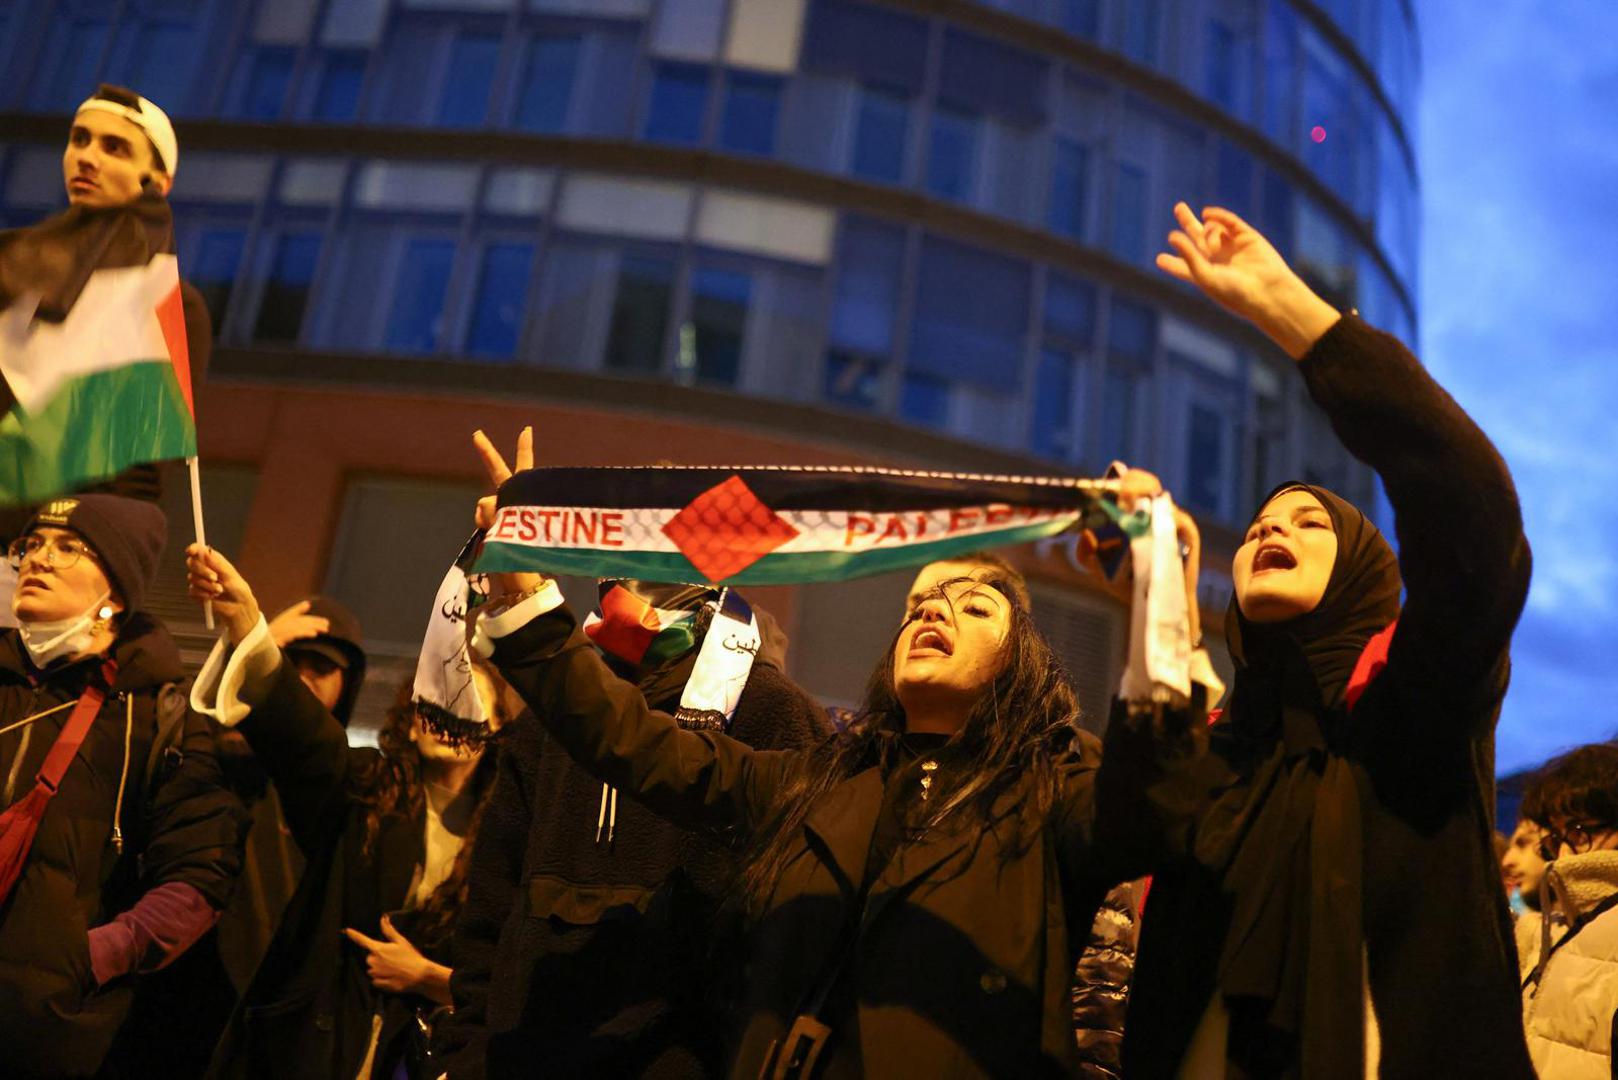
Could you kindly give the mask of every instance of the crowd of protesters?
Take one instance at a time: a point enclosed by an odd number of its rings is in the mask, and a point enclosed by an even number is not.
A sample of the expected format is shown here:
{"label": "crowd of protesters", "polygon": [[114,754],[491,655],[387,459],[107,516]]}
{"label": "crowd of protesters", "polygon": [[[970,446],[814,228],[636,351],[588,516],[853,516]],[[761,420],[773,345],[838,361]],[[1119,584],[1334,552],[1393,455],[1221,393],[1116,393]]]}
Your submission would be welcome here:
{"label": "crowd of protesters", "polygon": [[[187,548],[188,589],[222,624],[203,670],[188,677],[169,631],[144,609],[167,537],[148,469],[26,509],[5,524],[13,625],[0,642],[0,1075],[332,1078],[1026,1076],[1284,1078],[1609,1076],[1618,1009],[1618,746],[1583,746],[1537,773],[1502,853],[1493,830],[1493,735],[1531,566],[1514,484],[1493,445],[1400,343],[1318,297],[1255,229],[1229,211],[1180,206],[1160,268],[1253,325],[1285,352],[1345,447],[1379,474],[1398,525],[1398,554],[1361,509],[1314,483],[1283,483],[1257,505],[1230,568],[1236,590],[1222,630],[1236,673],[1225,701],[1210,678],[1185,697],[1082,702],[1039,629],[1022,574],[987,551],[922,567],[854,712],[829,712],[788,678],[787,638],[767,611],[742,606],[739,693],[694,721],[682,704],[730,594],[709,587],[604,581],[601,615],[582,623],[541,574],[488,573],[479,604],[438,603],[428,632],[450,635],[444,661],[471,689],[460,706],[401,685],[374,748],[351,747],[346,728],[367,670],[363,636],[351,612],[318,596],[266,618],[250,583],[220,551]],[[172,247],[166,198],[180,150],[162,110],[132,92],[106,86],[75,115],[63,163],[70,218],[0,236],[0,300],[40,277],[41,245],[71,226],[131,258]],[[605,596],[615,589],[690,617],[686,636],[655,650],[625,648]],[[1199,644],[1197,525],[1177,512],[1190,636]],[[535,462],[526,430],[510,463],[481,432],[472,440],[493,488]],[[1132,469],[1117,484],[1120,505],[1162,499],[1156,476]],[[1084,536],[1079,551],[1104,588],[1129,590]],[[479,527],[492,525],[493,496],[468,509]],[[187,331],[205,356],[206,320]],[[1080,714],[1109,717],[1098,739]]]}

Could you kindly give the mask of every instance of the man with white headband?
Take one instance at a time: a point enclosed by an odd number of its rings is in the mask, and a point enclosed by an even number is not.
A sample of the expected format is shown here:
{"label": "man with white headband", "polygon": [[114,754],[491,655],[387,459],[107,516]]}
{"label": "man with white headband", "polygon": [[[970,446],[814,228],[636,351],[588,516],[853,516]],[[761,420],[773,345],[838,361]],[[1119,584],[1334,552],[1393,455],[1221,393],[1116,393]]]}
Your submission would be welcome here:
{"label": "man with white headband", "polygon": [[[174,252],[174,224],[167,198],[173,184],[180,154],[174,127],[162,108],[129,89],[103,84],[75,113],[62,157],[64,186],[70,207],[31,227],[0,232],[0,311],[16,301],[39,297],[34,317],[45,322],[63,323],[96,271],[148,265],[155,255]],[[193,286],[180,282],[190,377],[194,386],[204,379],[212,348],[213,328],[205,299]],[[155,502],[161,498],[161,475],[156,464],[137,464],[88,488]],[[27,505],[0,507],[0,547],[19,535],[33,508]],[[14,586],[8,567],[0,563],[0,626],[13,625],[6,600]],[[10,406],[9,393],[0,392],[0,415]]]}
{"label": "man with white headband", "polygon": [[140,95],[120,87],[105,85],[79,106],[73,121],[63,159],[64,180],[68,197],[75,206],[111,207],[129,204],[148,192],[163,196],[170,192],[178,162],[178,144],[172,124],[162,109]]}

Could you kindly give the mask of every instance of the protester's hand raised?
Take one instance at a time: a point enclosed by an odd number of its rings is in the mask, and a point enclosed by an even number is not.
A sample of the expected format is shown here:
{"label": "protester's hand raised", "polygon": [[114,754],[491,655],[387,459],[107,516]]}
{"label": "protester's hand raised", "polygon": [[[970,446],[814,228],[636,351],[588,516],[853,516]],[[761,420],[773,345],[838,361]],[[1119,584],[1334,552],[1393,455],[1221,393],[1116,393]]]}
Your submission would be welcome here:
{"label": "protester's hand raised", "polygon": [[[1080,533],[1075,555],[1081,568],[1092,574],[1101,586],[1126,606],[1133,602],[1132,560],[1127,546],[1116,574],[1109,578],[1101,562],[1097,538],[1090,530]],[[1200,641],[1200,615],[1197,600],[1197,590],[1200,561],[1200,532],[1193,516],[1175,506],[1176,533],[1185,552],[1184,571],[1192,641]],[[1132,511],[1140,500],[1154,498],[1164,491],[1158,476],[1146,470],[1129,468],[1119,479],[1116,501],[1125,512]]]}
{"label": "protester's hand raised", "polygon": [[1158,268],[1182,281],[1190,283],[1227,310],[1255,324],[1295,359],[1301,359],[1313,345],[1340,317],[1336,309],[1319,297],[1290,267],[1271,243],[1258,231],[1233,212],[1217,207],[1206,207],[1200,220],[1184,201],[1176,204],[1173,211],[1179,227],[1168,235],[1168,243],[1176,254],[1161,253],[1155,258]]}
{"label": "protester's hand raised", "polygon": [[491,493],[478,501],[475,518],[478,528],[490,528],[494,523],[496,503],[496,490],[515,473],[533,468],[534,464],[532,426],[525,426],[519,434],[513,461],[515,467],[509,466],[501,453],[483,431],[478,430],[473,433],[473,441],[489,480]]}
{"label": "protester's hand raised", "polygon": [[214,549],[193,542],[186,550],[189,595],[200,603],[212,602],[215,611],[224,619],[231,642],[238,645],[261,619],[261,612],[250,586],[228,559]]}
{"label": "protester's hand raised", "polygon": [[269,633],[278,648],[284,649],[290,643],[314,638],[330,632],[330,620],[323,616],[308,614],[311,605],[309,600],[302,600],[276,615],[268,624]]}
{"label": "protester's hand raised", "polygon": [[[477,528],[488,529],[495,525],[497,489],[516,472],[534,468],[533,437],[532,426],[525,426],[518,437],[515,453],[510,465],[482,430],[473,432],[473,442],[485,469],[492,493],[478,500],[475,515]],[[542,576],[531,573],[490,573],[488,577],[491,601],[497,601],[530,592],[543,582]]]}

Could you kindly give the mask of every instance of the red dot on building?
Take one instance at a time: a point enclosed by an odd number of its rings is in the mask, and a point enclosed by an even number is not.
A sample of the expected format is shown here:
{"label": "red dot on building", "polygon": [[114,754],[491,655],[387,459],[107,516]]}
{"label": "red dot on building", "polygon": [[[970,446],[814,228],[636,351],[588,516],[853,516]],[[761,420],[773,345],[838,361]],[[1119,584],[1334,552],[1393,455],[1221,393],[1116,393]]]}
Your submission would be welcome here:
{"label": "red dot on building", "polygon": [[1317,125],[1310,130],[1310,137],[1314,143],[1319,144],[1324,142],[1327,136],[1326,130],[1323,126]]}

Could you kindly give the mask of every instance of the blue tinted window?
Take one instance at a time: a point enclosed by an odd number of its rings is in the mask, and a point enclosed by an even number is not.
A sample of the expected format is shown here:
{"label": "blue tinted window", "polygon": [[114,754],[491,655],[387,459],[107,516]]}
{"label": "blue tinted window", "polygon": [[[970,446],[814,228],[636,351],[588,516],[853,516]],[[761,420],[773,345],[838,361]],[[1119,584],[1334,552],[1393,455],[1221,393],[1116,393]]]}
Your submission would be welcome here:
{"label": "blue tinted window", "polygon": [[900,413],[903,418],[911,422],[933,427],[944,427],[948,420],[949,388],[945,379],[931,374],[910,371],[905,373],[901,392]]}
{"label": "blue tinted window", "polygon": [[661,370],[675,267],[671,260],[644,256],[624,256],[620,265],[610,331],[604,362],[609,369],[642,372],[656,372]]}
{"label": "blue tinted window", "polygon": [[1295,219],[1296,212],[1294,194],[1289,184],[1275,173],[1265,169],[1262,184],[1262,230],[1283,257],[1291,259],[1294,251]]}
{"label": "blue tinted window", "polygon": [[1216,20],[1210,22],[1208,27],[1207,78],[1206,92],[1209,98],[1229,112],[1237,111],[1237,81],[1239,74],[1237,70],[1236,41],[1233,31],[1223,23]]}
{"label": "blue tinted window", "polygon": [[1145,228],[1147,217],[1146,175],[1142,169],[1120,162],[1115,169],[1110,245],[1114,254],[1125,260],[1138,263],[1145,260]]}
{"label": "blue tinted window", "polygon": [[1033,54],[967,33],[951,30],[946,32],[942,54],[939,97],[967,109],[998,117],[1020,126],[1033,126],[1042,122],[1046,113],[1046,62]]}
{"label": "blue tinted window", "polygon": [[385,338],[386,349],[403,352],[431,352],[438,346],[444,302],[455,253],[455,242],[449,239],[411,239],[406,246],[396,282]]}
{"label": "blue tinted window", "polygon": [[1072,406],[1075,360],[1067,351],[1047,348],[1042,350],[1036,373],[1030,446],[1036,454],[1066,459],[1073,453]]}
{"label": "blue tinted window", "polygon": [[357,115],[366,63],[366,54],[353,52],[330,53],[325,57],[312,109],[313,119],[335,121],[351,120]]}
{"label": "blue tinted window", "polygon": [[682,144],[695,144],[701,142],[709,76],[708,69],[700,66],[679,64],[660,64],[657,68],[652,88],[644,135],[649,140]]}
{"label": "blue tinted window", "polygon": [[975,116],[939,105],[934,112],[928,158],[926,184],[928,190],[942,197],[955,200],[966,200],[971,192],[977,148],[978,120]]}
{"label": "blue tinted window", "polygon": [[153,101],[162,103],[168,113],[182,115],[190,111],[190,91],[199,58],[199,29],[191,23],[153,23],[143,27],[135,38],[134,47],[128,63],[128,74],[122,81]]}
{"label": "blue tinted window", "polygon": [[1044,329],[1046,334],[1074,344],[1087,345],[1093,336],[1096,301],[1095,289],[1087,283],[1076,281],[1052,272],[1048,279],[1044,304]]}
{"label": "blue tinted window", "polygon": [[1220,205],[1251,221],[1251,214],[1254,165],[1251,157],[1244,151],[1229,142],[1220,140],[1217,147],[1216,166],[1216,196]]}
{"label": "blue tinted window", "polygon": [[1084,146],[1058,138],[1054,145],[1048,223],[1053,230],[1074,239],[1083,239],[1086,219],[1087,181],[1089,154]]}
{"label": "blue tinted window", "polygon": [[1187,443],[1186,476],[1186,499],[1189,507],[1215,513],[1221,511],[1220,498],[1224,461],[1224,420],[1218,412],[1200,404],[1192,404],[1190,408]]}
{"label": "blue tinted window", "polygon": [[38,76],[33,82],[28,102],[35,110],[56,112],[68,108],[87,97],[96,89],[97,76],[108,35],[108,22],[99,19],[60,20],[53,24],[45,44]]}
{"label": "blue tinted window", "polygon": [[452,43],[437,119],[439,124],[449,127],[473,127],[482,125],[487,117],[489,97],[500,48],[500,37],[492,35],[459,35]]}
{"label": "blue tinted window", "polygon": [[1098,37],[1100,26],[1100,0],[1060,0],[1060,25],[1070,33],[1087,38],[1094,39]]}
{"label": "blue tinted window", "polygon": [[1030,272],[1025,262],[930,237],[923,241],[908,361],[910,369],[932,373],[942,378],[969,382],[990,391],[1007,392],[1017,389],[1023,365],[1023,346],[1029,306]]}
{"label": "blue tinted window", "polygon": [[1110,362],[1106,366],[1103,376],[1098,463],[1109,463],[1118,459],[1127,462],[1133,455],[1135,397],[1137,378],[1133,371]]}
{"label": "blue tinted window", "polygon": [[1140,64],[1154,65],[1158,62],[1161,15],[1161,0],[1130,0],[1124,7],[1125,15],[1122,46],[1125,54]]}
{"label": "blue tinted window", "polygon": [[1266,18],[1263,52],[1263,127],[1266,134],[1287,148],[1295,148],[1296,127],[1294,123],[1298,58],[1298,27],[1297,16],[1288,0],[1269,0]]}
{"label": "blue tinted window", "polygon": [[1150,307],[1116,297],[1111,306],[1108,339],[1109,354],[1113,357],[1125,360],[1137,368],[1142,368],[1149,363],[1155,346],[1156,328],[1155,314]]}
{"label": "blue tinted window", "polygon": [[499,243],[490,245],[484,250],[465,348],[472,355],[505,357],[514,354],[521,325],[534,253],[533,245],[524,243]]}
{"label": "blue tinted window", "polygon": [[825,373],[824,396],[827,400],[844,406],[865,410],[874,410],[881,403],[883,365],[881,361],[868,357],[858,356],[838,350],[828,352]]}
{"label": "blue tinted window", "polygon": [[920,89],[923,81],[927,48],[927,25],[924,20],[874,5],[843,0],[817,0],[811,6],[802,48],[802,67],[808,71],[882,82],[912,92]]}
{"label": "blue tinted window", "polygon": [[244,229],[209,229],[201,233],[184,270],[184,276],[202,296],[216,331],[221,330],[243,251],[245,238]]}
{"label": "blue tinted window", "polygon": [[237,114],[243,118],[269,120],[280,116],[290,79],[295,52],[288,48],[260,48],[251,57]]}
{"label": "blue tinted window", "polygon": [[271,263],[269,275],[261,298],[253,335],[255,340],[266,341],[294,342],[298,340],[320,252],[321,237],[317,233],[284,235],[278,240]]}
{"label": "blue tinted window", "polygon": [[[693,331],[694,369],[689,372],[700,382],[734,385],[739,378],[751,283],[748,274],[712,268],[698,268],[692,275],[690,319]],[[686,366],[688,358],[682,354],[682,367]]]}
{"label": "blue tinted window", "polygon": [[727,150],[768,156],[774,152],[777,120],[782,82],[779,78],[748,73],[731,72],[727,80],[727,88],[720,133],[720,143]]}
{"label": "blue tinted window", "polygon": [[859,90],[851,169],[856,176],[893,183],[902,181],[909,119],[909,98],[903,94],[863,85]]}
{"label": "blue tinted window", "polygon": [[900,276],[904,254],[904,234],[900,229],[851,218],[845,221],[840,244],[839,267],[829,336],[832,343],[858,352],[886,354],[891,350]]}
{"label": "blue tinted window", "polygon": [[559,133],[566,129],[569,107],[578,70],[582,40],[576,36],[543,36],[535,39],[530,48],[528,63],[517,106],[516,125],[525,130],[547,133]]}

